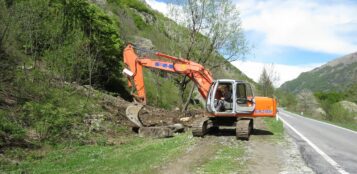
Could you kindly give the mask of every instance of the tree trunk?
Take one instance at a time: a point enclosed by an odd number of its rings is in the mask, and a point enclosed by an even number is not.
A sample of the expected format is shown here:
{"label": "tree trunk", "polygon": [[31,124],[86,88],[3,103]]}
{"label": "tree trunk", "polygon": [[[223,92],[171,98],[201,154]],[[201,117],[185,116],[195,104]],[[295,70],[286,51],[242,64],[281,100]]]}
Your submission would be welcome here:
{"label": "tree trunk", "polygon": [[184,93],[187,87],[187,84],[191,81],[188,77],[187,79],[187,76],[183,76],[185,77],[179,82],[179,90],[180,98],[181,102],[180,100],[180,105],[183,106],[185,102],[185,100]]}
{"label": "tree trunk", "polygon": [[187,111],[188,107],[190,103],[190,101],[192,97],[193,92],[196,85],[194,83],[191,88],[190,92],[185,104],[184,105],[182,111],[183,112]]}

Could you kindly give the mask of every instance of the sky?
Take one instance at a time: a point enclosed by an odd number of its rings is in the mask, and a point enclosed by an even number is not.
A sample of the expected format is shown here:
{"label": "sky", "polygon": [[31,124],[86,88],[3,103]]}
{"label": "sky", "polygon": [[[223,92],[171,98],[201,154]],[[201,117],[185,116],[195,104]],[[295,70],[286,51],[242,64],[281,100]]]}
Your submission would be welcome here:
{"label": "sky", "polygon": [[[244,60],[237,61],[231,63],[255,81],[258,81],[263,68],[266,67],[269,69],[273,63],[274,70],[280,78],[274,83],[277,88],[283,83],[297,77],[302,72],[311,70],[334,59],[357,51],[357,1],[349,0],[233,0],[234,4],[240,10],[243,30],[245,37],[250,46],[251,50],[246,56]],[[168,14],[167,0],[145,0],[150,6],[166,15]]]}

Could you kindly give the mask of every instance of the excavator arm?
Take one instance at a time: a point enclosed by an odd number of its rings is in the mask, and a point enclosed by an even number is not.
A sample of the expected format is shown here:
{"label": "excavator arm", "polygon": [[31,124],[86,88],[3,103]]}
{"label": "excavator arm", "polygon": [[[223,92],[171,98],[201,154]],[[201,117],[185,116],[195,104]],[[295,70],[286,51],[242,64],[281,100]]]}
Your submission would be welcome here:
{"label": "excavator arm", "polygon": [[155,52],[154,55],[164,59],[171,60],[167,61],[155,60],[148,57],[139,57],[136,53],[133,46],[129,44],[124,50],[124,62],[126,67],[123,71],[128,77],[129,87],[132,87],[136,90],[132,92],[132,94],[136,100],[140,103],[146,104],[147,99],[145,90],[143,72],[143,67],[158,69],[169,72],[177,73],[185,75],[189,77],[197,86],[200,93],[204,99],[207,99],[210,87],[213,81],[212,74],[206,69],[201,65],[192,61],[186,59],[170,56],[159,52]]}

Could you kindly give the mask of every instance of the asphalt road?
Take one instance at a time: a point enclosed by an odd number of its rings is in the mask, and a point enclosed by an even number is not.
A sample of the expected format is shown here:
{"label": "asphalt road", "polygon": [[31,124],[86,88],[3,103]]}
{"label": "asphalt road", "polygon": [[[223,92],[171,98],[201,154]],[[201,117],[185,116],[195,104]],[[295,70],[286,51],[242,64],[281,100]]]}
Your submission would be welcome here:
{"label": "asphalt road", "polygon": [[357,173],[357,132],[349,130],[343,128],[307,118],[279,109],[279,117],[284,122],[284,126],[288,133],[290,135],[294,138],[304,159],[308,166],[312,168],[317,173]]}

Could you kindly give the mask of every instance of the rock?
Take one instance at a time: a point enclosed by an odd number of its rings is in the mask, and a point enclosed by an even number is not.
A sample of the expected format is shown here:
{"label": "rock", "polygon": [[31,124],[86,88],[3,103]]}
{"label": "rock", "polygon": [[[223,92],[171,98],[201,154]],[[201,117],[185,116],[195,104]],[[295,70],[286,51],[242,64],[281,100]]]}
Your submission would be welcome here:
{"label": "rock", "polygon": [[138,132],[139,136],[142,137],[162,138],[172,137],[173,135],[173,131],[168,127],[141,127]]}
{"label": "rock", "polygon": [[105,129],[103,123],[104,119],[104,115],[103,114],[91,115],[86,114],[85,117],[87,119],[84,119],[84,123],[88,125],[89,126],[89,130],[92,131],[101,131]]}
{"label": "rock", "polygon": [[105,0],[90,0],[90,2],[91,2],[98,5],[98,6],[102,7],[102,8],[107,6],[107,1]]}
{"label": "rock", "polygon": [[150,24],[151,25],[155,23],[156,21],[156,19],[152,14],[144,12],[145,11],[139,11],[133,8],[131,8],[135,13],[139,15],[146,24]]}
{"label": "rock", "polygon": [[319,108],[318,108],[314,111],[317,113],[322,115],[326,115],[326,113],[321,107]]}
{"label": "rock", "polygon": [[5,98],[4,101],[5,104],[11,106],[16,105],[17,104],[16,100],[14,100],[9,98]]}
{"label": "rock", "polygon": [[[154,48],[154,46],[151,40],[143,37],[135,36],[133,38],[133,44],[140,48],[140,49],[153,50]],[[137,52],[141,55],[142,53],[143,52],[137,49]]]}
{"label": "rock", "polygon": [[175,124],[167,126],[163,126],[147,127],[140,127],[138,131],[139,136],[142,137],[162,138],[165,138],[172,137],[174,132],[184,132],[185,126],[179,123]]}
{"label": "rock", "polygon": [[168,127],[173,130],[173,132],[183,132],[185,127],[183,127],[185,126],[179,123],[174,124],[169,126]]}
{"label": "rock", "polygon": [[162,27],[165,29],[163,30],[165,31],[163,31],[165,35],[171,39],[176,40],[177,40],[178,32],[174,30],[172,26],[170,25],[166,25]]}
{"label": "rock", "polygon": [[93,87],[90,85],[83,85],[84,88],[91,90],[93,90]]}
{"label": "rock", "polygon": [[192,117],[183,117],[179,119],[180,121],[185,122],[189,121],[191,118]]}
{"label": "rock", "polygon": [[343,101],[339,102],[342,107],[347,110],[351,112],[353,112],[357,113],[357,104],[353,102],[347,101]]}

